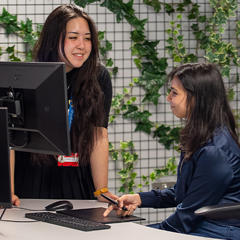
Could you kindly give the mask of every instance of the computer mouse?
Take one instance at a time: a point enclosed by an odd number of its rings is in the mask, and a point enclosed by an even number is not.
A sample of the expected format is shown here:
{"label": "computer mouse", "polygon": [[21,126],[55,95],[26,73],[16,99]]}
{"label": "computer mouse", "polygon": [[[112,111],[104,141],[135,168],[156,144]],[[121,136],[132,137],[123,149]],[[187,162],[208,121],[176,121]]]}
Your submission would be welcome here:
{"label": "computer mouse", "polygon": [[50,211],[65,210],[69,210],[73,209],[73,206],[71,202],[66,200],[59,200],[61,201],[57,201],[50,204],[45,207],[45,210]]}

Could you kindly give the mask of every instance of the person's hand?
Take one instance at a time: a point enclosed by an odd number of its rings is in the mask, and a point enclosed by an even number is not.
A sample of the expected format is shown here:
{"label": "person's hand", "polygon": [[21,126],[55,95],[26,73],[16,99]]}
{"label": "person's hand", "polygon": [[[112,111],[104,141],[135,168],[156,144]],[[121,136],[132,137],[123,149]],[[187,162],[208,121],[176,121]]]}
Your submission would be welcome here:
{"label": "person's hand", "polygon": [[17,195],[13,194],[12,195],[12,204],[16,206],[20,206],[20,200]]}
{"label": "person's hand", "polygon": [[[118,203],[118,207],[111,205],[107,208],[103,214],[104,217],[108,216],[108,215],[113,209],[117,211],[117,215],[123,216],[127,216],[132,214],[135,210],[135,209],[141,205],[141,199],[139,194],[126,194],[128,195],[124,195],[117,199]],[[127,211],[122,210],[123,205],[124,206],[129,210]]]}

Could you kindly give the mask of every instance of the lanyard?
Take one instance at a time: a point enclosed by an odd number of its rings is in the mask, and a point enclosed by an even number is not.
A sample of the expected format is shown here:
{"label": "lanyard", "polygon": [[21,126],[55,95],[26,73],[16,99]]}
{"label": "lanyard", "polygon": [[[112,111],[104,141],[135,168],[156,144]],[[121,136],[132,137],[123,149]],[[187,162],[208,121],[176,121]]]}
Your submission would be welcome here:
{"label": "lanyard", "polygon": [[74,111],[72,103],[72,99],[69,100],[68,116],[69,125],[69,129],[71,129],[71,126],[74,114]]}
{"label": "lanyard", "polygon": [[[71,155],[67,156],[62,155],[58,155],[58,166],[71,166],[78,167],[79,165],[79,160],[78,153],[72,153]],[[71,128],[72,122],[74,115],[74,107],[73,109],[72,99],[70,99],[68,103],[69,107],[68,108],[68,115],[69,127],[69,131]]]}

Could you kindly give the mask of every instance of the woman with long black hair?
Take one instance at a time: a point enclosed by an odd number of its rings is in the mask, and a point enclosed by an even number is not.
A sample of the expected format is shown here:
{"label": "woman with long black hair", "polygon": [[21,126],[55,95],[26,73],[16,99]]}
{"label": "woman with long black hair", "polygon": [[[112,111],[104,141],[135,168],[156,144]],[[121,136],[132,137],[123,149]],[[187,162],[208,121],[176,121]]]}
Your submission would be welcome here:
{"label": "woman with long black hair", "polygon": [[[43,62],[64,62],[66,67],[69,105],[70,122],[69,123],[71,127],[70,132],[72,152],[72,156],[55,156],[25,153],[15,152],[15,194],[13,194],[13,202],[19,206],[18,196],[21,198],[41,198],[64,199],[92,199],[96,198],[103,200],[100,194],[103,192],[112,197],[115,196],[108,191],[108,136],[107,131],[109,114],[112,96],[112,88],[110,76],[106,68],[101,65],[99,60],[98,35],[96,27],[92,19],[79,7],[73,4],[62,5],[53,10],[47,18],[43,26],[39,39],[34,48],[34,57],[36,61]],[[12,153],[12,163],[14,157]]]}
{"label": "woman with long black hair", "polygon": [[[138,207],[148,207],[159,208],[176,207],[175,212],[165,220],[160,223],[149,225],[152,227],[164,230],[216,238],[238,240],[240,235],[239,220],[235,219],[227,220],[208,220],[201,216],[194,215],[194,211],[204,206],[228,203],[240,203],[240,146],[237,133],[235,121],[228,102],[223,80],[219,71],[215,65],[204,63],[199,63],[195,64],[185,64],[174,69],[169,75],[171,86],[171,90],[166,99],[170,104],[173,114],[184,121],[185,125],[182,130],[180,136],[180,148],[181,152],[176,185],[172,188],[159,191],[155,190],[148,192],[142,192],[138,194],[124,195],[118,199],[119,205],[118,214],[127,215],[131,214]],[[110,206],[103,215],[107,216],[114,207]],[[123,205],[127,207],[129,211],[121,211]]]}

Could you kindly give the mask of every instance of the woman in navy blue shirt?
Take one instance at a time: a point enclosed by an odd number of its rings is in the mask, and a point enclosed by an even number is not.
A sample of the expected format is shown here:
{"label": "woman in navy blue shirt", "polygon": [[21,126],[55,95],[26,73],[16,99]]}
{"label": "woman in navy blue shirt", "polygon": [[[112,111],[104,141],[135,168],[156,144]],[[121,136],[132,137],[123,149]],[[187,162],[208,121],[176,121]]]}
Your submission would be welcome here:
{"label": "woman in navy blue shirt", "polygon": [[[203,217],[194,215],[194,211],[206,205],[213,205],[225,203],[240,203],[240,146],[238,139],[234,117],[231,111],[227,98],[222,77],[216,66],[212,64],[196,63],[198,64],[186,64],[176,68],[168,75],[171,83],[171,90],[166,100],[170,103],[173,114],[179,118],[185,119],[185,125],[180,134],[180,143],[181,155],[178,170],[178,176],[176,184],[174,188],[162,190],[153,190],[149,192],[142,192],[138,194],[124,195],[118,199],[119,205],[118,214],[127,215],[131,214],[138,207],[148,207],[159,208],[176,207],[176,211],[164,221],[150,226],[165,230],[202,236],[229,239],[239,239],[240,234],[239,221],[227,220],[215,221],[206,219]],[[114,208],[111,205],[104,214],[106,216]],[[123,204],[127,207],[128,211],[120,211]]]}

